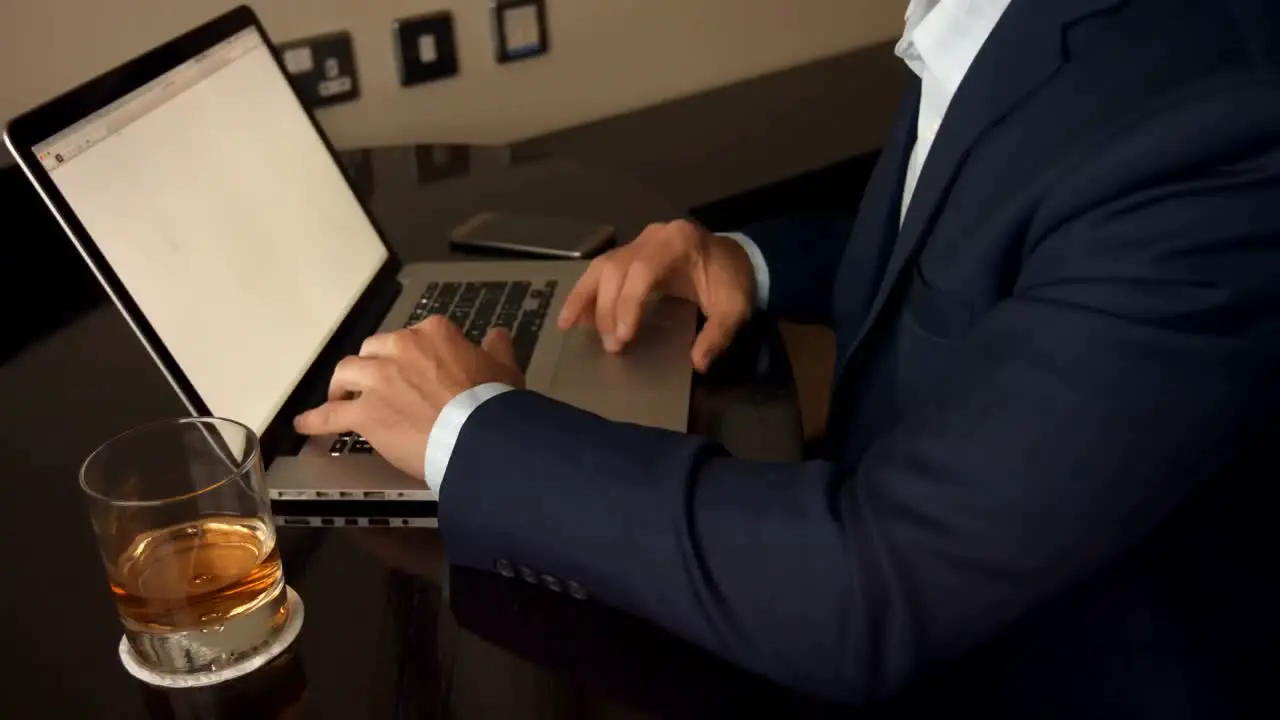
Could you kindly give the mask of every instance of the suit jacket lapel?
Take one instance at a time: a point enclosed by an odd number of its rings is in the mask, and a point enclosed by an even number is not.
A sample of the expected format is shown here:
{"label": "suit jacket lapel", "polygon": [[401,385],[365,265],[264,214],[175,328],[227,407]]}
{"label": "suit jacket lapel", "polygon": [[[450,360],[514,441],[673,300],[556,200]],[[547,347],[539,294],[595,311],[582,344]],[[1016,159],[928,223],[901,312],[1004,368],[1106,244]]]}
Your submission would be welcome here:
{"label": "suit jacket lapel", "polygon": [[[916,118],[920,100],[920,84],[918,80],[910,83],[875,168],[865,187],[853,230],[853,238],[847,246],[842,262],[840,303],[852,317],[865,318],[897,235],[906,166],[915,141]],[[856,289],[857,298],[849,298],[849,292]]]}
{"label": "suit jacket lapel", "polygon": [[[918,180],[915,192],[869,313],[841,361],[841,367],[864,338],[878,316],[904,268],[932,226],[939,207],[956,178],[968,153],[980,141],[982,134],[1005,117],[1051,77],[1064,62],[1064,36],[1066,27],[1074,21],[1118,3],[1122,0],[1081,0],[1047,3],[1014,0],[971,65],[953,99]],[[900,210],[900,188],[890,214],[896,219]],[[905,164],[911,145],[898,161]],[[908,119],[914,129],[914,114]]]}
{"label": "suit jacket lapel", "polygon": [[921,96],[921,84],[917,78],[911,82],[885,144],[878,164],[869,183],[858,216],[859,223],[865,217],[870,224],[865,230],[887,245],[893,243],[899,232],[900,209],[902,201],[907,164],[915,143],[916,128]]}

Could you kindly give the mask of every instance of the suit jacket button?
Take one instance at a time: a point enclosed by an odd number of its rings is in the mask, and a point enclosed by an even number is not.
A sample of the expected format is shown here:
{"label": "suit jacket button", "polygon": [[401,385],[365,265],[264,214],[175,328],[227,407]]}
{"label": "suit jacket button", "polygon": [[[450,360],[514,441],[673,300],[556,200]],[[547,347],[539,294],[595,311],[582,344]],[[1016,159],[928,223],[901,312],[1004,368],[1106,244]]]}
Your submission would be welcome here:
{"label": "suit jacket button", "polygon": [[583,586],[578,583],[570,580],[567,584],[567,588],[570,595],[575,598],[581,600],[587,599],[588,595]]}
{"label": "suit jacket button", "polygon": [[510,578],[514,577],[515,573],[514,567],[508,559],[498,559],[495,564],[495,568],[499,574],[505,577]]}
{"label": "suit jacket button", "polygon": [[554,592],[562,592],[562,587],[560,581],[553,576],[546,574],[541,575],[541,580],[544,587]]}
{"label": "suit jacket button", "polygon": [[537,584],[538,580],[537,575],[529,566],[520,566],[519,571],[520,577],[526,582],[532,584]]}

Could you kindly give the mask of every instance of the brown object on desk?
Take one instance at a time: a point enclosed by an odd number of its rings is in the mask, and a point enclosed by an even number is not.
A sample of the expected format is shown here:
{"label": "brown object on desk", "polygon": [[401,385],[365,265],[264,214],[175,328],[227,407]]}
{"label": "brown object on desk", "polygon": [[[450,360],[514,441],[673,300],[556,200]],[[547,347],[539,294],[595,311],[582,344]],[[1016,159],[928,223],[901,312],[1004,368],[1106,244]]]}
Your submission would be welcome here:
{"label": "brown object on desk", "polygon": [[836,347],[834,333],[828,328],[816,325],[804,325],[788,322],[779,323],[794,376],[805,441],[813,441],[824,436],[827,422],[831,389],[834,373]]}

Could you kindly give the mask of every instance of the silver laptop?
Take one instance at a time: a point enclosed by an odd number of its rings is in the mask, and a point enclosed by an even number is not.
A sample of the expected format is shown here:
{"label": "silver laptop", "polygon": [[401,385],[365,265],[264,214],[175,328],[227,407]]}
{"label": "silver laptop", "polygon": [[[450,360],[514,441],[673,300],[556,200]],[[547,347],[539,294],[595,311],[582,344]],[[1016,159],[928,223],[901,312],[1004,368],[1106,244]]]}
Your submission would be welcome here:
{"label": "silver laptop", "polygon": [[301,438],[292,431],[293,416],[323,401],[332,367],[373,332],[394,330],[435,313],[445,314],[477,342],[492,325],[509,326],[530,388],[617,420],[679,430],[686,426],[691,377],[688,355],[694,332],[694,309],[686,303],[666,300],[650,309],[639,342],[621,357],[606,354],[593,330],[558,331],[554,321],[565,296],[586,265],[580,262],[538,261],[401,265],[345,178],[326,139],[291,87],[256,16],[242,6],[12,121],[5,142],[193,414],[227,416],[256,429],[262,440],[272,498],[298,500],[432,500],[424,479],[407,477],[380,459],[359,436]]}

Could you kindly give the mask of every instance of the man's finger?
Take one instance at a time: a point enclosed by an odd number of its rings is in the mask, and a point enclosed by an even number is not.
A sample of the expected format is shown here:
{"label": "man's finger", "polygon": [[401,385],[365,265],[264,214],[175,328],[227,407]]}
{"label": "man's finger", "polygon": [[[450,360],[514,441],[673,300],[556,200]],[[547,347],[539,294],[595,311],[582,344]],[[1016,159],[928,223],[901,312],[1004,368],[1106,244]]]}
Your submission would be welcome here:
{"label": "man's finger", "polygon": [[513,345],[513,339],[507,328],[495,327],[488,330],[481,343],[481,349],[489,354],[500,362],[518,371],[518,366]]}
{"label": "man's finger", "polygon": [[349,356],[342,359],[335,368],[328,390],[328,399],[332,401],[348,399],[367,390],[376,383],[385,360],[356,356]]}
{"label": "man's finger", "polygon": [[558,326],[562,329],[568,329],[574,326],[582,317],[585,310],[594,309],[594,305],[602,263],[596,261],[591,263],[570,292],[563,305],[557,321]]}
{"label": "man's finger", "polygon": [[575,326],[594,326],[594,322],[596,310],[595,298],[593,296],[580,311],[576,320],[564,329]]}
{"label": "man's finger", "polygon": [[396,356],[406,341],[404,336],[405,330],[393,332],[376,334],[364,339],[359,352],[359,356],[367,358],[384,358]]}
{"label": "man's finger", "polygon": [[708,317],[701,332],[696,337],[691,353],[692,363],[697,370],[705,373],[714,359],[728,346],[739,324],[721,317]]}
{"label": "man's finger", "polygon": [[357,400],[337,400],[328,402],[321,406],[305,412],[297,416],[294,421],[296,431],[305,435],[322,435],[337,434],[354,430],[358,414]]}
{"label": "man's finger", "polygon": [[600,274],[595,300],[595,326],[600,335],[605,349],[609,352],[619,352],[622,346],[615,333],[616,306],[625,271],[614,265],[603,268]]}
{"label": "man's finger", "polygon": [[446,341],[454,342],[459,341],[466,342],[462,329],[444,315],[431,315],[412,328],[412,332],[425,334],[425,336],[432,338],[433,342]]}
{"label": "man's finger", "polygon": [[634,336],[642,315],[645,301],[653,291],[658,275],[648,266],[640,262],[633,262],[628,270],[616,302],[614,332],[618,341],[622,343],[629,342]]}

